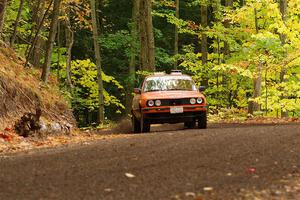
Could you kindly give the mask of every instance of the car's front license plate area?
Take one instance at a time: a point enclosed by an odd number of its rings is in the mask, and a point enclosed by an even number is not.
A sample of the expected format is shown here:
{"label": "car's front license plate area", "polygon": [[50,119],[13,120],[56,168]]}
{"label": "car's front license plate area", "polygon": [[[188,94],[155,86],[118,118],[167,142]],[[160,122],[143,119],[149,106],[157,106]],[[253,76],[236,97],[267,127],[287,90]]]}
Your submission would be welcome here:
{"label": "car's front license plate area", "polygon": [[183,107],[181,106],[173,106],[175,107],[170,107],[170,113],[172,114],[183,113]]}

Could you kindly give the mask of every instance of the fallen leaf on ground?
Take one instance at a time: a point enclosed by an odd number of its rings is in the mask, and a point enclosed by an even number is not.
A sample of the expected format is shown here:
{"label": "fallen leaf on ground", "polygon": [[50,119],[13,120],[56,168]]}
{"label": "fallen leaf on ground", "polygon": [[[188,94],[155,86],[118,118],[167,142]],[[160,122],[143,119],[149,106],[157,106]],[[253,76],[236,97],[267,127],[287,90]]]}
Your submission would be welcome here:
{"label": "fallen leaf on ground", "polygon": [[12,128],[11,127],[7,127],[3,130],[5,131],[9,131],[8,132],[12,131]]}
{"label": "fallen leaf on ground", "polygon": [[212,191],[214,189],[211,187],[204,187],[203,190],[206,191]]}
{"label": "fallen leaf on ground", "polygon": [[251,167],[247,169],[247,172],[250,173],[256,173],[256,168],[252,167]]}
{"label": "fallen leaf on ground", "polygon": [[0,133],[0,138],[1,138],[7,141],[10,141],[14,138],[10,135],[7,135],[3,133]]}
{"label": "fallen leaf on ground", "polygon": [[190,197],[196,197],[196,194],[193,192],[187,192],[186,191],[185,196]]}
{"label": "fallen leaf on ground", "polygon": [[125,173],[125,176],[129,178],[134,178],[136,176],[133,174],[129,173]]}
{"label": "fallen leaf on ground", "polygon": [[110,188],[105,188],[104,191],[107,192],[112,192],[114,190]]}

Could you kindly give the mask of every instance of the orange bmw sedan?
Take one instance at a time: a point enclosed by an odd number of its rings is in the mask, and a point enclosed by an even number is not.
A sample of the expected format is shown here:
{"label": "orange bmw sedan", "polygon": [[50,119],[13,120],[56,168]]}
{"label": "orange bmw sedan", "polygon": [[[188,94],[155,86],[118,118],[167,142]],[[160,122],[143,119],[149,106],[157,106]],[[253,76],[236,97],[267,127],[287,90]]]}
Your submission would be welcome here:
{"label": "orange bmw sedan", "polygon": [[132,102],[132,128],[134,133],[149,132],[150,130],[151,124],[176,123],[184,123],[186,128],[194,128],[197,124],[199,129],[205,129],[207,126],[207,102],[205,97],[202,93],[206,87],[201,86],[197,88],[194,81],[190,76],[182,74],[181,71],[175,70],[170,74],[160,73],[159,72],[145,78],[141,88],[135,88],[134,91],[135,95]]}

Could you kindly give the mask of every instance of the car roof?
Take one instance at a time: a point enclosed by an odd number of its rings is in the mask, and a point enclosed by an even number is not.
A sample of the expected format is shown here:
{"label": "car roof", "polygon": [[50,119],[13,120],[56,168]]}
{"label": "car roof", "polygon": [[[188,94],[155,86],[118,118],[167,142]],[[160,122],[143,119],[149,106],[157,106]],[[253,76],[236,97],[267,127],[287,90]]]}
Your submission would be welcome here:
{"label": "car roof", "polygon": [[188,75],[179,73],[174,73],[170,74],[155,74],[147,76],[145,79],[159,77],[180,77],[192,79],[192,77]]}

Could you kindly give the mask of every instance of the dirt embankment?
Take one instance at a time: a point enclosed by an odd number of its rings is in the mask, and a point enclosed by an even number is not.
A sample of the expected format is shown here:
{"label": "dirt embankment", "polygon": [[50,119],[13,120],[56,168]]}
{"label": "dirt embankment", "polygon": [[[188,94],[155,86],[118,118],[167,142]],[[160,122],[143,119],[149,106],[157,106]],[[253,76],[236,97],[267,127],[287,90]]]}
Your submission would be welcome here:
{"label": "dirt embankment", "polygon": [[8,127],[12,127],[17,120],[26,113],[35,113],[38,106],[42,111],[42,119],[47,122],[69,123],[75,126],[75,121],[72,115],[72,113],[66,101],[59,91],[55,78],[51,77],[48,86],[43,85],[39,80],[40,74],[40,70],[31,68],[27,69],[23,67],[24,63],[24,59],[18,56],[13,50],[2,43],[0,46],[0,131]]}

